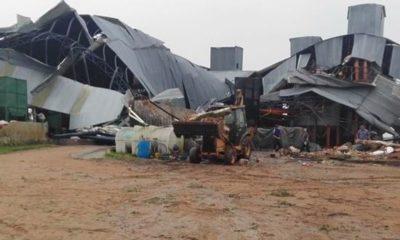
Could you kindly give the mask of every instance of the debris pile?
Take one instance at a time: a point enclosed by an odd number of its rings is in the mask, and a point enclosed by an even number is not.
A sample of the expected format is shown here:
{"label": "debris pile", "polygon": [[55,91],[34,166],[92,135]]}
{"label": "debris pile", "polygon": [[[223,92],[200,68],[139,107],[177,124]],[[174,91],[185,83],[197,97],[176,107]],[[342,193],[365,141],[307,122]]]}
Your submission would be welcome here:
{"label": "debris pile", "polygon": [[358,144],[352,145],[351,143],[347,143],[341,146],[322,150],[321,151],[306,153],[291,152],[292,156],[307,158],[314,160],[319,161],[326,159],[354,162],[365,163],[385,161],[389,161],[400,160],[400,144],[384,142],[385,141],[366,140],[361,143],[369,150],[365,151],[359,151],[354,147]]}

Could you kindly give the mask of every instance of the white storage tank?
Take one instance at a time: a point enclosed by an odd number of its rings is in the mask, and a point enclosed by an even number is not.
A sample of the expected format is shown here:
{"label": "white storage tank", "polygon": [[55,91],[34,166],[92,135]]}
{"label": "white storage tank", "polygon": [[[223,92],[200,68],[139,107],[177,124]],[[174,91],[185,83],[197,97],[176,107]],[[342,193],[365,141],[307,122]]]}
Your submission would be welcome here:
{"label": "white storage tank", "polygon": [[176,144],[182,152],[184,145],[184,137],[177,138],[173,130],[173,127],[164,127],[150,126],[146,127],[138,126],[134,126],[134,133],[133,137],[131,141],[131,146],[132,154],[136,156],[137,150],[137,146],[140,140],[144,139],[156,142],[158,146],[158,151],[162,154],[168,154],[173,148]]}
{"label": "white storage tank", "polygon": [[116,147],[116,152],[121,153],[125,153],[130,152],[131,147],[131,143],[133,139],[135,132],[134,128],[129,127],[125,127],[123,128],[117,132],[115,139]]}

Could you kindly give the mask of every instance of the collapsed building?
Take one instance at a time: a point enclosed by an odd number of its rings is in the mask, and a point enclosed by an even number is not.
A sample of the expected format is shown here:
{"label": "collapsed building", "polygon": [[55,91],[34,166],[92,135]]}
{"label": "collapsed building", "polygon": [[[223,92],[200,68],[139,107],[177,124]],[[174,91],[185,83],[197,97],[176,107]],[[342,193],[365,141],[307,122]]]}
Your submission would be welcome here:
{"label": "collapsed building", "polygon": [[[287,126],[302,126],[309,128],[312,141],[318,142],[327,147],[340,144],[352,140],[357,129],[360,124],[369,124],[370,128],[382,132],[388,132],[398,137],[400,130],[400,86],[397,79],[400,78],[400,45],[391,40],[384,37],[384,22],[386,15],[384,6],[373,4],[363,4],[349,7],[348,16],[348,34],[324,40],[320,37],[310,36],[290,39],[292,56],[255,73],[245,79],[251,87],[247,89],[250,94],[248,107],[258,110],[257,119],[258,125],[271,126],[275,123],[280,123]],[[258,85],[262,85],[263,94],[254,95],[254,88]]]}
{"label": "collapsed building", "polygon": [[398,136],[400,131],[400,87],[397,80],[400,76],[400,45],[384,37],[384,22],[386,15],[384,5],[366,4],[349,7],[348,16],[348,34],[324,40],[316,35],[290,39],[292,56],[259,71],[243,71],[243,48],[211,48],[211,65],[209,69],[195,64],[171,52],[163,42],[125,24],[117,19],[102,16],[80,15],[63,1],[33,23],[28,17],[18,16],[15,26],[0,29],[0,119],[27,120],[27,106],[46,114],[51,128],[74,129],[93,126],[118,119],[123,112],[127,94],[157,100],[172,100],[181,107],[195,109],[212,100],[231,102],[235,89],[242,89],[248,119],[251,124],[256,123],[260,126],[270,126],[277,122],[287,126],[303,126],[310,130],[312,140],[326,146],[338,145],[351,139],[360,124],[367,123],[374,129]]}
{"label": "collapsed building", "polygon": [[[10,93],[22,92],[23,97],[17,98],[15,94],[3,94],[8,100],[0,104],[0,118],[6,118],[22,120],[27,119],[26,105],[46,114],[50,123],[70,130],[105,123],[117,119],[123,110],[124,102],[124,94],[128,91],[134,96],[143,96],[149,98],[164,94],[172,89],[178,90],[182,94],[184,107],[194,109],[211,99],[222,101],[230,99],[234,90],[232,84],[227,83],[226,79],[212,74],[208,70],[172,53],[163,42],[125,24],[117,19],[102,16],[80,15],[63,1],[33,23],[28,17],[18,16],[18,22],[13,26],[0,29],[0,89],[6,82],[21,81],[26,84],[18,91],[9,90]],[[21,102],[18,109],[16,102]]]}

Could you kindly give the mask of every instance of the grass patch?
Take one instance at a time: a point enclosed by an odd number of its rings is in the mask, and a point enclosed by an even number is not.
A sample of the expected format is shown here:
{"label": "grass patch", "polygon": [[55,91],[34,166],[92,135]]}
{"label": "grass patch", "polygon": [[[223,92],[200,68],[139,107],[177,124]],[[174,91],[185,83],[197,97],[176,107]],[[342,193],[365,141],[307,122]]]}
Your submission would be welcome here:
{"label": "grass patch", "polygon": [[336,227],[334,227],[327,224],[324,224],[320,226],[319,231],[329,232],[332,231],[336,231],[339,229]]}
{"label": "grass patch", "polygon": [[110,151],[112,152],[108,152],[105,154],[105,158],[107,159],[123,161],[133,161],[134,159],[134,158],[131,154],[127,153],[120,153],[114,152]]}
{"label": "grass patch", "polygon": [[197,183],[191,183],[186,187],[193,189],[201,189],[205,187],[201,184]]}
{"label": "grass patch", "polygon": [[259,226],[258,224],[253,222],[250,226],[250,229],[252,230],[256,230],[260,227]]}
{"label": "grass patch", "polygon": [[289,202],[285,201],[278,201],[278,206],[281,207],[285,208],[286,207],[290,207],[295,206],[295,205]]}
{"label": "grass patch", "polygon": [[240,194],[232,193],[226,195],[229,197],[227,198],[240,199]]}
{"label": "grass patch", "polygon": [[164,197],[155,197],[145,200],[144,199],[144,203],[148,204],[157,205],[166,205],[168,207],[176,205],[177,203],[174,196],[170,194],[168,194]]}
{"label": "grass patch", "polygon": [[129,187],[125,187],[124,190],[129,193],[137,193],[141,191],[138,187],[132,186],[127,186]]}
{"label": "grass patch", "polygon": [[54,146],[55,145],[49,144],[27,144],[25,145],[0,145],[0,154],[6,154],[20,151],[24,151],[29,150],[46,148]]}
{"label": "grass patch", "polygon": [[146,199],[144,202],[148,204],[155,204],[157,205],[162,204],[166,202],[168,202],[164,199],[159,197],[152,197],[154,198]]}
{"label": "grass patch", "polygon": [[273,190],[271,193],[272,196],[281,197],[293,197],[294,195],[290,193],[287,189],[276,189],[278,190]]}

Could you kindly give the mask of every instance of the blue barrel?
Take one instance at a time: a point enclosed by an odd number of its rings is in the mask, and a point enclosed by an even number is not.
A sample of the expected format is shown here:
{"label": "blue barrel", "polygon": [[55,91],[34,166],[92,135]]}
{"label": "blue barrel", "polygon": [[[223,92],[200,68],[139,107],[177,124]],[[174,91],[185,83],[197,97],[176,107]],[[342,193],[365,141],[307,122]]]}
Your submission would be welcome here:
{"label": "blue barrel", "polygon": [[151,142],[146,140],[140,140],[137,147],[137,156],[140,158],[146,158],[146,159],[150,158],[151,154]]}

